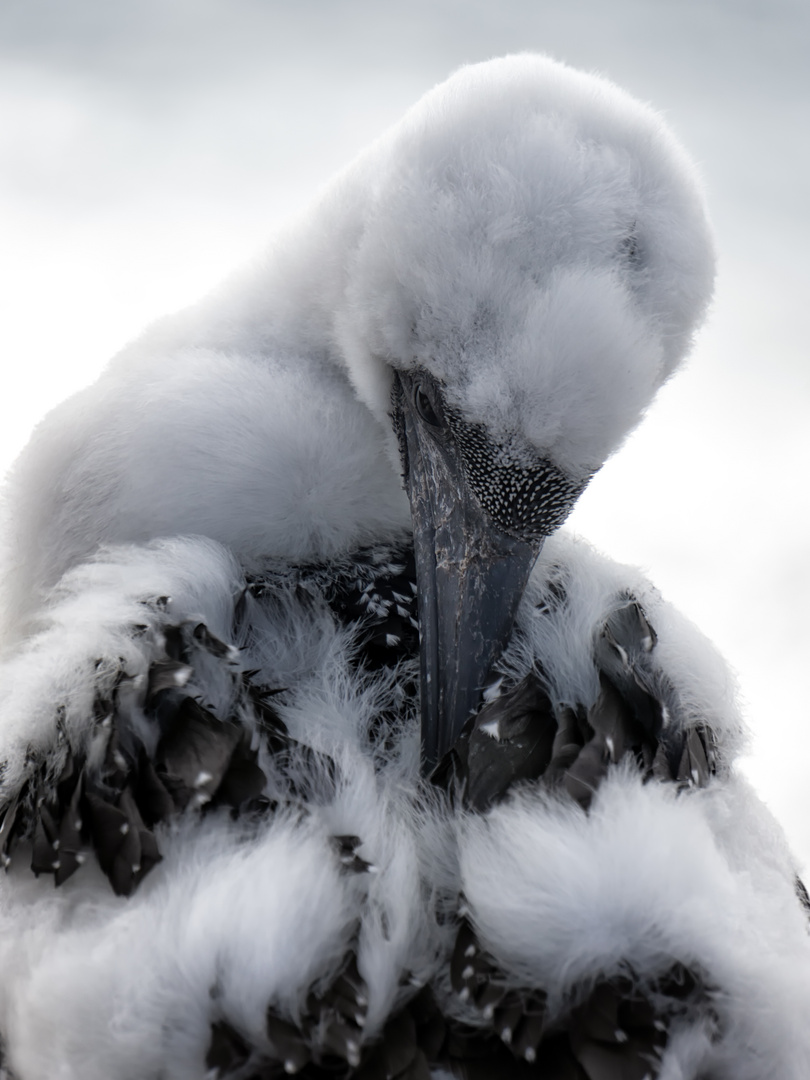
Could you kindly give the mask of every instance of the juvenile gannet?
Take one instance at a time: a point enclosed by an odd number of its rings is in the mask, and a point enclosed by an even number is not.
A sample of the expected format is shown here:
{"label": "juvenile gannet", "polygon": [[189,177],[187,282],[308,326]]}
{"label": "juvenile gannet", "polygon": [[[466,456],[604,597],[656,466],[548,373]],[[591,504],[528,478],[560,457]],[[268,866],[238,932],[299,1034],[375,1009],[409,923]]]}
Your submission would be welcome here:
{"label": "juvenile gannet", "polygon": [[805,1080],[810,1074],[810,949],[804,893],[778,827],[732,766],[745,737],[729,675],[711,647],[635,570],[611,563],[557,527],[687,352],[710,299],[715,264],[704,202],[691,164],[656,115],[604,80],[525,54],[464,68],[431,92],[341,174],[259,263],[194,308],[159,322],[118,356],[99,380],[48,416],[17,463],[6,490],[4,659],[0,671],[0,852],[8,870],[0,882],[0,1069],[19,1080],[246,1080],[299,1072],[308,1077],[526,1076],[578,1080]]}

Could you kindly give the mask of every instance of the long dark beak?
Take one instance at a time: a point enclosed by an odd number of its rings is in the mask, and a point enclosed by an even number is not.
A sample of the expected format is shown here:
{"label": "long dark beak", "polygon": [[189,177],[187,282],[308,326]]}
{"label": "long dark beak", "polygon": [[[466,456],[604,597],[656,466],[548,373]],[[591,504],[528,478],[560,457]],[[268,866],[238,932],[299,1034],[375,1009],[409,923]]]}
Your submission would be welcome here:
{"label": "long dark beak", "polygon": [[532,542],[516,539],[496,527],[477,501],[466,481],[464,464],[452,439],[427,426],[415,407],[412,380],[406,373],[399,373],[400,389],[395,405],[406,459],[406,482],[411,504],[416,562],[420,636],[422,744],[422,768],[427,776],[454,744],[469,715],[477,710],[492,667],[508,644],[520,601],[542,544],[542,538]]}

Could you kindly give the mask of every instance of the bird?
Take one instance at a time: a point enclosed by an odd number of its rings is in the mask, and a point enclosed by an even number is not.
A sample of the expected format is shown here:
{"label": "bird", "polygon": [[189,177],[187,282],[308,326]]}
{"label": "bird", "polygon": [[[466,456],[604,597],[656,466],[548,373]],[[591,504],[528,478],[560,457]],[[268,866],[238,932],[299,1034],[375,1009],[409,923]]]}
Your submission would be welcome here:
{"label": "bird", "polygon": [[613,562],[562,527],[571,508],[688,353],[711,301],[716,259],[705,199],[694,164],[658,115],[607,80],[543,56],[522,53],[460,68],[335,177],[259,259],[193,307],[159,320],[113,359],[103,375],[44,419],[9,475],[4,500],[0,746],[0,1075],[11,1080],[265,1080],[272,1078],[599,1080],[800,1080],[810,1075],[808,898],[780,828],[734,767],[747,738],[731,674],[713,647],[637,570]]}

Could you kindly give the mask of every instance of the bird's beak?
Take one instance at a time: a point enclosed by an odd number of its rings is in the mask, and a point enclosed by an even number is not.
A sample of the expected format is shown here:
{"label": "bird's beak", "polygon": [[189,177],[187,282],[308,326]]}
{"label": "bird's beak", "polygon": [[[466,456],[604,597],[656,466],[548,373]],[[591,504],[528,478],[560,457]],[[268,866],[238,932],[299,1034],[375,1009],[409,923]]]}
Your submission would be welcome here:
{"label": "bird's beak", "polygon": [[412,381],[407,373],[398,373],[399,390],[395,407],[406,464],[406,485],[411,503],[416,564],[420,638],[422,745],[422,771],[428,776],[455,742],[469,715],[477,710],[492,667],[510,639],[518,606],[543,542],[542,538],[529,542],[512,537],[494,525],[467,485],[464,465],[453,442],[428,428],[415,408]]}

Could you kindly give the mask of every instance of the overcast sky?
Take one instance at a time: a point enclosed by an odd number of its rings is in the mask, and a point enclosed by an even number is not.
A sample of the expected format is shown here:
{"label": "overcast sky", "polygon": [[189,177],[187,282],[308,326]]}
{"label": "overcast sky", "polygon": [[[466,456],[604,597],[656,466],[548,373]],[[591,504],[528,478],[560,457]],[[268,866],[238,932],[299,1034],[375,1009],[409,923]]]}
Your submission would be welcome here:
{"label": "overcast sky", "polygon": [[700,164],[710,196],[720,252],[720,280],[713,315],[687,370],[667,386],[641,429],[590,485],[572,523],[616,559],[637,563],[722,649],[737,670],[755,743],[745,769],[785,826],[802,863],[810,866],[810,788],[805,761],[810,752],[808,691],[810,587],[810,427],[810,270],[810,215],[810,5],[804,0],[413,0],[396,4],[372,0],[1,0],[0,13],[0,347],[6,386],[0,402],[0,471],[15,457],[38,418],[67,394],[92,380],[108,358],[152,318],[192,301],[262,247],[280,220],[303,207],[322,183],[420,95],[461,63],[531,49],[604,74],[662,111]]}

